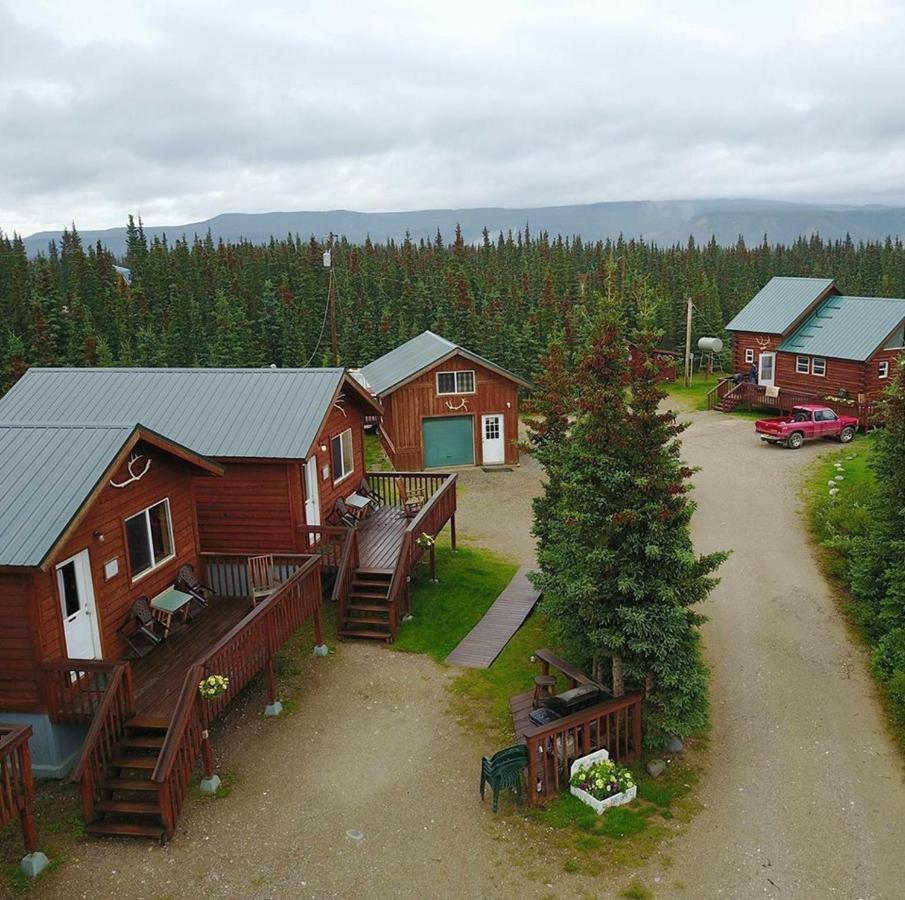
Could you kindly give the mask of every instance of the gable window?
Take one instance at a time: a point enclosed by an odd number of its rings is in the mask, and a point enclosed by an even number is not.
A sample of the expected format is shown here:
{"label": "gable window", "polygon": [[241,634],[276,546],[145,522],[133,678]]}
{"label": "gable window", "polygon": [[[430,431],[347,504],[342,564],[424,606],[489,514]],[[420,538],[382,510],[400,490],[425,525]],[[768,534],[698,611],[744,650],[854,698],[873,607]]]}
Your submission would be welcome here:
{"label": "gable window", "polygon": [[810,359],[806,356],[796,356],[796,372],[800,374],[810,374]]}
{"label": "gable window", "polygon": [[354,463],[352,433],[351,427],[331,439],[331,454],[332,470],[334,483],[341,481],[354,471]]}
{"label": "gable window", "polygon": [[754,348],[745,348],[745,363],[754,363]]}
{"label": "gable window", "polygon": [[889,360],[883,360],[878,363],[878,379],[884,379],[888,378],[889,374]]}
{"label": "gable window", "polygon": [[817,357],[813,357],[811,367],[812,374],[816,376],[826,376],[826,362],[825,358]]}
{"label": "gable window", "polygon": [[473,370],[465,370],[467,371],[444,372],[437,373],[437,393],[441,395],[446,394],[467,394],[475,392],[475,374]]}
{"label": "gable window", "polygon": [[125,526],[131,576],[133,580],[156,568],[174,556],[174,546],[172,524],[169,500],[165,499],[158,503],[125,520]]}

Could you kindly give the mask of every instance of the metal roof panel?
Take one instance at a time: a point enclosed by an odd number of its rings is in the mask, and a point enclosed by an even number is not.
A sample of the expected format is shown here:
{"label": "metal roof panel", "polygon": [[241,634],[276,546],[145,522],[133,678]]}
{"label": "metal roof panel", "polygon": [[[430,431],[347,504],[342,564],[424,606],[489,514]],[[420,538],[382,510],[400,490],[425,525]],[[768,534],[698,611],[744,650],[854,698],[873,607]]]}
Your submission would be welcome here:
{"label": "metal roof panel", "polygon": [[833,279],[777,276],[772,278],[726,326],[728,331],[743,331],[782,335],[828,290],[834,287]]}

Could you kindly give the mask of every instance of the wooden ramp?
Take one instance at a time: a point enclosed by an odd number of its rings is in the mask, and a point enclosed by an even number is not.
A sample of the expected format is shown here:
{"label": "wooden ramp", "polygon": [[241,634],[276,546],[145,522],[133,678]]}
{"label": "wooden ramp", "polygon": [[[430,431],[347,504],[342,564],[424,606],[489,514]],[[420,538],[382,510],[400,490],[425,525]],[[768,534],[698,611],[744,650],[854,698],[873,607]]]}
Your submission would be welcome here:
{"label": "wooden ramp", "polygon": [[447,663],[465,667],[486,669],[490,666],[527,617],[541,596],[527,578],[529,566],[521,566],[509,584],[477,624],[446,659]]}

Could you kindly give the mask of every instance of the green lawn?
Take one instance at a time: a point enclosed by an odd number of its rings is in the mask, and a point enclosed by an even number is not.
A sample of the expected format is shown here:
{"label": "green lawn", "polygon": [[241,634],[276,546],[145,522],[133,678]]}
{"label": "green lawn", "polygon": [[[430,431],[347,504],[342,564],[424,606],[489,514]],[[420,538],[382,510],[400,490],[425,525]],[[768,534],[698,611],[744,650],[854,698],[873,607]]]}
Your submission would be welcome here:
{"label": "green lawn", "polygon": [[707,410],[707,393],[714,388],[722,376],[708,376],[704,374],[696,373],[693,377],[691,385],[686,388],[681,377],[675,382],[668,385],[668,393],[670,398],[678,399],[685,405],[695,411]]}
{"label": "green lawn", "polygon": [[365,467],[366,471],[389,471],[392,467],[380,443],[379,437],[375,434],[365,434],[364,439]]}

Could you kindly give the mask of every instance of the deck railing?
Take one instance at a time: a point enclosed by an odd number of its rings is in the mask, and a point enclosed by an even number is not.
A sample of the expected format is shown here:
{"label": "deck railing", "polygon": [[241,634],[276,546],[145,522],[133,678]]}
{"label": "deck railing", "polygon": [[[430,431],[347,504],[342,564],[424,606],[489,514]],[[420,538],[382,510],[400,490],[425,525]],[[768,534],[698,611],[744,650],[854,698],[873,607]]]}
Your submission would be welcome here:
{"label": "deck railing", "polygon": [[40,669],[46,708],[50,719],[56,723],[84,723],[91,722],[104,699],[117,663],[92,660],[62,658],[41,662]]}
{"label": "deck railing", "polygon": [[781,387],[776,396],[769,396],[765,386],[747,382],[742,382],[732,388],[731,395],[737,405],[743,405],[750,409],[755,408],[767,410],[774,410],[778,413],[787,413],[795,406],[805,404],[818,404],[832,409],[839,415],[854,416],[858,418],[860,426],[865,428],[871,423],[874,413],[873,404],[868,401],[862,403],[831,400],[816,393]]}
{"label": "deck railing", "polygon": [[528,799],[530,804],[537,804],[549,797],[556,796],[569,786],[571,764],[578,758],[600,749],[608,750],[611,758],[617,761],[626,762],[638,759],[641,752],[642,694],[630,693],[557,720],[549,725],[530,728],[523,734],[528,750]]}
{"label": "deck railing", "polygon": [[341,628],[348,601],[353,574],[359,563],[359,552],[357,528],[345,529],[345,535],[341,554],[337,564],[337,571],[331,595],[331,599],[336,608],[337,629]]}
{"label": "deck railing", "polygon": [[107,770],[118,744],[126,734],[126,722],[135,714],[131,667],[126,661],[114,665],[107,687],[84,742],[80,758],[69,780],[79,784],[84,821],[91,824],[95,819],[95,809]]}
{"label": "deck railing", "polygon": [[381,505],[402,507],[403,503],[397,483],[401,480],[409,497],[419,496],[430,498],[439,490],[450,477],[456,477],[443,473],[409,472],[366,472],[369,488],[378,498]]}
{"label": "deck railing", "polygon": [[298,527],[297,549],[302,553],[319,555],[322,560],[323,568],[331,570],[339,570],[348,528],[339,526],[311,526],[303,524]]}
{"label": "deck railing", "polygon": [[4,827],[16,817],[20,819],[24,845],[27,855],[37,851],[37,836],[33,811],[35,791],[28,741],[32,734],[31,725],[0,725],[0,778],[2,782],[0,793],[0,828]]}
{"label": "deck railing", "polygon": [[724,399],[737,385],[732,378],[721,378],[718,382],[707,394],[707,408],[711,410],[715,409],[720,401]]}
{"label": "deck railing", "polygon": [[281,553],[270,553],[265,549],[254,549],[239,553],[215,553],[201,552],[200,557],[205,582],[211,587],[215,595],[232,598],[251,597],[251,589],[248,579],[248,558],[261,555],[272,555],[274,561],[275,577],[281,582],[289,578],[311,559],[312,554],[304,553],[291,554]]}
{"label": "deck railing", "polygon": [[[161,816],[166,836],[171,838],[197,762],[202,753],[208,727],[223,711],[242,689],[262,670],[267,670],[270,701],[276,700],[272,657],[301,625],[313,616],[315,620],[316,640],[321,644],[320,621],[320,556],[308,558],[274,593],[264,600],[186,673],[182,689],[152,776],[157,785]],[[213,700],[202,700],[198,688],[199,680],[212,674],[226,675],[230,680],[227,692]]]}

